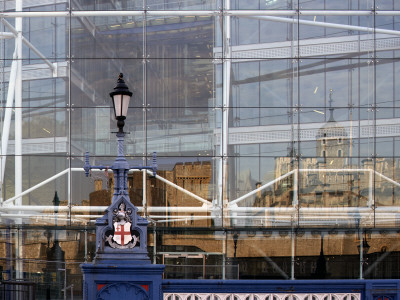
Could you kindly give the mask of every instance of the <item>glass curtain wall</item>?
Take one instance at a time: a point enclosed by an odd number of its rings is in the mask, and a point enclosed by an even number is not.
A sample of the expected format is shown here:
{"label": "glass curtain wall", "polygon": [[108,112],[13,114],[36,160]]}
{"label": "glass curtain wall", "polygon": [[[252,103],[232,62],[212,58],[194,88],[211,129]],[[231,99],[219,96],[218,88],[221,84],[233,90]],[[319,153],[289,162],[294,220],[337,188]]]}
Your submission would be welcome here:
{"label": "glass curtain wall", "polygon": [[0,113],[1,139],[0,268],[3,280],[28,280],[40,286],[39,297],[62,297],[61,288],[73,286],[78,297],[82,284],[79,263],[92,260],[95,254],[94,222],[110,204],[115,178],[110,170],[93,171],[87,179],[83,171],[84,153],[89,150],[92,164],[111,166],[117,153],[115,132],[117,128],[109,96],[120,72],[133,94],[126,123],[125,153],[131,165],[149,165],[155,151],[159,168],[156,178],[143,171],[133,171],[128,175],[129,196],[141,215],[149,219],[149,253],[153,262],[166,264],[165,278],[268,279],[399,278],[399,247],[400,180],[399,165],[400,129],[399,96],[400,4],[392,0],[206,0],[89,1],[83,0],[0,1]]}

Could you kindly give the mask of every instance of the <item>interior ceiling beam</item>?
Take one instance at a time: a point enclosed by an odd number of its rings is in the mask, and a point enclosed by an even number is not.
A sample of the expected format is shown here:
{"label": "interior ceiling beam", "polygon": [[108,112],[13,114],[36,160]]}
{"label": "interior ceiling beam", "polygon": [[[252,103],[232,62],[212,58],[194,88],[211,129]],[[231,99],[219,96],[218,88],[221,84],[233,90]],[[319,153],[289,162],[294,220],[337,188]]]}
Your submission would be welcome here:
{"label": "interior ceiling beam", "polygon": [[172,10],[168,11],[152,10],[137,10],[93,11],[84,11],[74,10],[72,11],[55,11],[51,12],[37,11],[17,11],[0,12],[0,18],[31,17],[73,17],[96,16],[178,16],[203,16],[207,15],[212,16],[219,16],[223,15],[240,17],[263,16],[345,16],[400,16],[400,10],[333,10],[198,10],[194,11],[190,10]]}

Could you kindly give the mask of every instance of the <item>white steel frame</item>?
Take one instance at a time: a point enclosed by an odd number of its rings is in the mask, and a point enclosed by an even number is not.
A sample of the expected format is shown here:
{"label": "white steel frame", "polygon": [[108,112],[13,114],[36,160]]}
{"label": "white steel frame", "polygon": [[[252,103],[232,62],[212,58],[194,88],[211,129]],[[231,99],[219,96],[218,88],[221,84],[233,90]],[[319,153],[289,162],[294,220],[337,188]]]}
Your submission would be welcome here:
{"label": "white steel frame", "polygon": [[[42,59],[51,71],[53,76],[57,76],[57,65],[51,62],[30,42],[22,34],[22,18],[47,17],[72,17],[80,18],[102,16],[142,16],[147,18],[165,16],[214,16],[221,19],[221,30],[223,34],[223,86],[222,113],[223,124],[219,136],[220,152],[218,158],[220,163],[218,181],[218,197],[211,203],[169,182],[174,187],[188,194],[203,203],[204,208],[211,206],[215,208],[231,208],[247,196],[245,195],[231,202],[224,193],[227,175],[227,150],[232,138],[228,128],[230,89],[230,76],[232,52],[234,48],[230,46],[231,34],[231,17],[252,18],[271,21],[334,28],[394,36],[400,36],[400,31],[340,24],[302,20],[301,16],[400,16],[400,11],[381,11],[373,8],[369,10],[292,10],[230,10],[230,1],[224,1],[224,8],[216,10],[190,11],[191,10],[175,11],[143,10],[139,11],[74,11],[34,12],[22,11],[23,0],[16,0],[15,5],[15,11],[0,12],[0,20],[10,32],[3,32],[1,37],[6,38],[14,37],[16,41],[15,51],[10,72],[10,83],[8,93],[1,145],[1,165],[0,182],[3,181],[8,144],[9,127],[11,118],[13,97],[15,93],[15,101],[17,109],[15,109],[16,124],[15,155],[17,157],[15,170],[16,178],[16,196],[4,202],[4,207],[11,203],[21,207],[21,197],[38,186],[32,188],[22,193],[22,159],[21,114],[21,95],[22,73],[22,44],[26,45]],[[6,19],[9,18],[15,19],[16,23],[14,28]],[[65,170],[43,182],[44,184],[61,174],[65,174]],[[247,195],[253,195],[256,191],[252,191]],[[158,179],[166,181],[158,175]],[[72,199],[68,199],[69,207]],[[296,199],[293,205],[297,205]],[[153,208],[147,208],[150,212]],[[287,174],[281,178],[291,175]],[[386,180],[393,181],[387,177]],[[372,201],[370,196],[369,204]],[[392,181],[396,185],[399,183]],[[281,179],[277,178],[274,182]]]}
{"label": "white steel frame", "polygon": [[[273,208],[277,213],[276,221],[291,225],[299,213],[304,220],[308,218],[309,224],[321,224],[319,216],[323,215],[326,222],[338,223],[346,214],[345,220],[358,217],[366,226],[370,221],[372,215],[378,211],[376,224],[380,225],[380,220],[386,222],[393,219],[396,213],[400,212],[400,207],[372,208],[372,175],[380,176],[398,187],[399,183],[373,170],[332,170],[336,172],[369,172],[370,176],[369,199],[367,207],[347,208],[298,208],[298,195],[297,188],[298,174],[305,170],[294,170],[235,200],[229,201],[225,188],[228,165],[227,160],[230,141],[230,134],[228,127],[230,88],[230,73],[232,61],[233,50],[230,44],[231,36],[230,27],[231,17],[238,17],[255,18],[277,22],[345,29],[374,34],[386,34],[392,37],[400,35],[400,31],[302,20],[303,16],[400,16],[400,11],[379,11],[374,9],[370,10],[350,11],[296,10],[264,11],[244,11],[230,10],[230,0],[224,0],[224,9],[208,11],[85,11],[47,12],[22,12],[23,0],[15,0],[15,12],[0,12],[0,20],[10,32],[0,33],[1,38],[15,37],[15,50],[10,72],[6,108],[3,126],[0,153],[2,157],[1,161],[0,184],[3,182],[9,137],[13,101],[15,101],[15,149],[14,153],[16,158],[15,169],[15,196],[5,201],[0,200],[0,212],[2,218],[16,218],[17,222],[21,222],[23,218],[37,217],[51,219],[55,215],[47,213],[53,206],[22,206],[22,196],[61,176],[68,175],[68,189],[72,188],[70,184],[71,172],[80,170],[72,168],[63,171],[22,193],[22,134],[21,130],[22,122],[21,106],[22,96],[22,44],[26,45],[42,59],[50,70],[53,76],[57,76],[57,64],[52,63],[30,42],[22,36],[22,18],[45,17],[54,17],[79,18],[101,16],[141,16],[145,18],[164,16],[214,16],[222,19],[223,45],[222,56],[223,82],[222,116],[223,121],[219,139],[220,143],[218,186],[218,193],[217,198],[211,202],[188,191],[157,175],[157,179],[162,181],[198,200],[203,205],[198,207],[183,207],[175,208],[155,207],[148,207],[145,198],[142,206],[146,209],[145,213],[160,212],[167,214],[167,210],[173,212],[181,213],[192,212],[212,212],[211,219],[216,216],[246,218],[248,213],[260,211],[260,209],[236,206],[240,201],[255,194],[259,191],[288,176],[294,176],[295,188],[293,206],[286,208]],[[106,207],[95,207],[71,206],[70,192],[68,194],[68,206],[59,208],[60,213],[66,213],[65,218],[71,220],[71,214],[77,222],[84,222],[99,216],[87,215],[74,215],[75,212],[103,212]],[[21,278],[22,264],[22,245],[18,245],[17,260],[17,278]],[[175,220],[185,220],[187,216],[174,216],[173,219],[158,220],[155,222],[169,222]],[[5,18],[15,18],[15,27],[11,26]],[[186,299],[188,295],[175,295],[182,299]],[[263,208],[262,212],[268,212],[271,208]],[[292,279],[294,279],[294,269],[292,264]],[[60,215],[57,220],[63,221]],[[313,170],[319,172],[329,170]],[[159,217],[150,215],[154,219]],[[362,270],[359,275],[362,279]],[[145,180],[145,172],[142,179]],[[199,216],[198,218],[210,218]],[[17,240],[22,241],[22,237]]]}
{"label": "white steel frame", "polygon": [[[40,57],[51,71],[52,76],[57,76],[57,64],[51,62],[29,41],[22,34],[22,18],[51,17],[80,18],[102,16],[140,16],[147,18],[166,16],[213,16],[221,20],[223,39],[222,59],[223,79],[223,87],[222,112],[222,129],[219,133],[220,137],[220,152],[217,158],[219,162],[218,189],[218,197],[211,202],[187,191],[159,176],[157,178],[198,200],[203,205],[198,207],[190,207],[168,208],[168,211],[179,212],[213,212],[212,218],[217,215],[225,217],[231,215],[240,218],[239,213],[259,211],[260,209],[237,207],[237,203],[261,190],[286,177],[293,175],[296,183],[298,174],[305,170],[294,170],[235,200],[229,201],[228,196],[224,191],[228,173],[227,150],[230,143],[230,133],[228,128],[230,89],[232,55],[230,23],[232,17],[253,18],[278,22],[343,29],[376,34],[385,34],[392,38],[400,35],[400,31],[311,21],[300,19],[305,16],[400,16],[400,11],[358,10],[347,11],[341,10],[330,11],[324,10],[247,10],[243,11],[230,9],[230,0],[224,0],[224,8],[217,10],[193,11],[154,11],[150,10],[134,11],[80,11],[34,12],[22,11],[23,5],[23,0],[15,0],[15,11],[5,12],[0,12],[0,20],[9,31],[0,33],[0,38],[15,38],[15,50],[10,72],[9,87],[2,133],[1,146],[1,161],[0,184],[2,185],[8,146],[13,102],[15,102],[15,185],[15,196],[1,203],[0,209],[2,218],[17,217],[19,221],[23,218],[42,217],[52,217],[47,212],[53,206],[22,206],[22,196],[61,176],[68,175],[68,189],[70,189],[71,172],[79,170],[70,168],[57,174],[37,185],[23,192],[22,187],[22,108],[22,44],[26,45]],[[339,222],[345,213],[347,218],[359,215],[368,224],[372,214],[377,213],[377,222],[393,219],[396,213],[400,212],[400,207],[376,208],[372,207],[373,200],[371,191],[373,182],[371,180],[368,207],[346,208],[300,208],[302,218],[309,218],[310,223],[315,222],[321,223],[317,216],[324,215],[324,219],[330,222]],[[106,207],[88,207],[71,205],[70,193],[68,193],[68,206],[59,208],[59,213],[66,212],[67,219],[76,212],[103,212]],[[296,188],[294,195],[295,199],[292,207],[284,208],[274,208],[284,223],[288,221],[292,223],[297,215],[298,193]],[[374,175],[380,176],[398,187],[399,183],[383,175],[369,169],[349,170],[334,170],[335,172],[369,172],[370,178]],[[148,213],[155,212],[168,212],[166,207],[147,207],[147,203],[142,203]],[[83,215],[75,215],[77,221],[92,219],[97,216]],[[15,27],[11,26],[5,19],[15,19]],[[173,216],[177,220],[184,220],[187,216]],[[265,208],[261,210],[267,212],[272,208]],[[313,170],[319,172],[328,170]],[[167,219],[158,222],[171,221]],[[22,265],[16,269],[22,270]],[[150,215],[154,219],[159,217]],[[205,216],[200,218],[209,218]]]}

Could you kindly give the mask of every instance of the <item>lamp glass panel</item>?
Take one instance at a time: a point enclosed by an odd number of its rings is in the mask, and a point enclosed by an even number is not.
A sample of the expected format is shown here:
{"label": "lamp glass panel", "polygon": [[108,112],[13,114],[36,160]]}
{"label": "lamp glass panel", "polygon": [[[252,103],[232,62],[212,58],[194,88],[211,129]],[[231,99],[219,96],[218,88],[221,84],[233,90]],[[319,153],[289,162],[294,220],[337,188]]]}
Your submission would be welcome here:
{"label": "lamp glass panel", "polygon": [[121,115],[126,117],[127,115],[127,113],[129,105],[130,99],[131,97],[128,95],[122,95],[122,100]]}
{"label": "lamp glass panel", "polygon": [[114,109],[115,115],[116,117],[121,116],[122,108],[122,96],[124,95],[117,94],[112,97],[113,99]]}

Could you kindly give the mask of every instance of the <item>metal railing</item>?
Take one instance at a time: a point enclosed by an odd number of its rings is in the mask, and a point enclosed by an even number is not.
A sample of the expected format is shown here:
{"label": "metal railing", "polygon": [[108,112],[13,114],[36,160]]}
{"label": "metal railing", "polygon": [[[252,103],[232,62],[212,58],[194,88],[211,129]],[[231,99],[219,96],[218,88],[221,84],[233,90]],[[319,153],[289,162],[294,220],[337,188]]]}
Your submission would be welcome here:
{"label": "metal railing", "polygon": [[34,300],[36,296],[36,285],[34,282],[24,281],[0,281],[0,298],[4,300]]}

